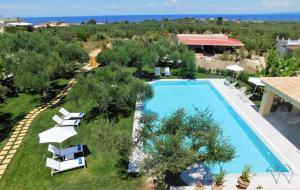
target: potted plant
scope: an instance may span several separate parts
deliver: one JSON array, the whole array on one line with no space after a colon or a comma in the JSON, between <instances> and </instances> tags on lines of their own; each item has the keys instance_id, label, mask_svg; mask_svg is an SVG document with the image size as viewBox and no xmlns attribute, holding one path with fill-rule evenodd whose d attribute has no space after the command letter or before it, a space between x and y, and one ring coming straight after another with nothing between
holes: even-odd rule
<instances>
[{"instance_id":1,"label":"potted plant","mask_svg":"<svg viewBox=\"0 0 300 190\"><path fill-rule=\"evenodd\" d=\"M199 181L197 181L195 186L195 190L203 190L203 186L201 182Z\"/></svg>"},{"instance_id":2,"label":"potted plant","mask_svg":"<svg viewBox=\"0 0 300 190\"><path fill-rule=\"evenodd\" d=\"M239 177L237 183L238 181L238 184L239 188L246 189L247 189L250 183L251 167L248 165L246 165L243 170L241 176Z\"/></svg>"},{"instance_id":3,"label":"potted plant","mask_svg":"<svg viewBox=\"0 0 300 190\"><path fill-rule=\"evenodd\" d=\"M221 190L223 189L223 185L225 181L224 179L226 174L228 173L225 170L221 169L218 175L217 173L214 177L214 184L212 186L212 190Z\"/></svg>"}]
</instances>

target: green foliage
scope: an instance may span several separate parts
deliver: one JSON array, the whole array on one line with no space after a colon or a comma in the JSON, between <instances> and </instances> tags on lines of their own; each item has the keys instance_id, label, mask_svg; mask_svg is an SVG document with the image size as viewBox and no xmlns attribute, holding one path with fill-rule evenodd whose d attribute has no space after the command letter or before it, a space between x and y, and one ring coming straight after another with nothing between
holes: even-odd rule
<instances>
[{"instance_id":1,"label":"green foliage","mask_svg":"<svg viewBox=\"0 0 300 190\"><path fill-rule=\"evenodd\" d=\"M102 32L111 37L116 38L125 38L129 39L135 36L149 37L156 40L161 37L162 25L163 27L163 33L165 37L174 35L180 33L202 33L206 31L209 31L213 33L219 33L221 32L227 34L231 37L239 39L244 43L247 51L255 53L258 55L262 55L262 53L268 52L276 43L276 36L294 39L298 39L300 35L300 25L294 22L266 22L262 23L250 22L241 22L241 23L229 21L224 22L220 22L218 26L216 22L193 20L195 19L177 19L179 20L149 21L137 23L127 23L123 22L103 25L89 25L73 26L65 28L61 28L55 29L58 34L62 31L69 34L68 36L77 36L78 31L86 31L88 38L96 34L96 32ZM221 21L221 17L217 20Z\"/></svg>"},{"instance_id":2,"label":"green foliage","mask_svg":"<svg viewBox=\"0 0 300 190\"><path fill-rule=\"evenodd\" d=\"M90 20L88 20L86 24L91 25L95 25L97 23L96 20L92 19Z\"/></svg>"},{"instance_id":3,"label":"green foliage","mask_svg":"<svg viewBox=\"0 0 300 190\"><path fill-rule=\"evenodd\" d=\"M152 67L157 66L169 66L173 68L181 68L180 74L182 78L194 78L196 70L195 62L195 58L194 54L190 51L188 51L187 47L179 44L173 40L165 39L161 39L154 41L148 38L143 38L143 39L115 41L112 45L112 49L105 49L96 59L104 65L112 64L116 64L124 66L135 67L137 68L137 75L139 76L144 66L148 66Z\"/></svg>"},{"instance_id":4,"label":"green foliage","mask_svg":"<svg viewBox=\"0 0 300 190\"><path fill-rule=\"evenodd\" d=\"M29 89L28 90L34 89L37 91L41 91L47 87L50 81L51 75L54 71L53 72L54 67L50 66L52 62L59 65L57 67L63 62L56 55L50 54L46 57L42 55L35 52L30 52L20 51L12 57L13 61L14 59L11 71L14 73L14 77L15 85L21 90Z\"/></svg>"},{"instance_id":5,"label":"green foliage","mask_svg":"<svg viewBox=\"0 0 300 190\"><path fill-rule=\"evenodd\" d=\"M216 24L217 22L217 25L223 25L223 17L218 17L217 20Z\"/></svg>"},{"instance_id":6,"label":"green foliage","mask_svg":"<svg viewBox=\"0 0 300 190\"><path fill-rule=\"evenodd\" d=\"M197 70L195 63L195 56L193 52L188 51L188 52L183 53L181 56L182 63L181 65L180 72L179 72L181 77L184 78L188 78L192 79L195 78L195 77Z\"/></svg>"},{"instance_id":7,"label":"green foliage","mask_svg":"<svg viewBox=\"0 0 300 190\"><path fill-rule=\"evenodd\" d=\"M299 59L300 59L300 48L297 48L294 52L294 56Z\"/></svg>"},{"instance_id":8,"label":"green foliage","mask_svg":"<svg viewBox=\"0 0 300 190\"><path fill-rule=\"evenodd\" d=\"M128 175L127 171L129 154L131 153L130 149L133 118L132 114L125 118L120 118L118 122L114 123L108 122L102 119L98 119L88 120L88 112L91 106L86 103L78 105L68 101L62 103L59 107L53 109L49 109L41 113L34 121L31 125L30 131L23 140L22 144L19 148L8 168L5 172L5 178L3 175L0 182L0 189L10 190L23 189L80 189L85 188L91 190L108 189L112 190L116 189L131 190L145 189L143 185L144 179L138 176L132 177ZM45 166L46 158L51 156L47 150L48 144L41 144L37 143L38 134L43 131L49 129L49 125L54 125L52 118L54 114L57 114L60 107L64 107L69 110L76 111L81 111L85 112L87 117L81 121L80 127L76 129L78 134L69 140L63 143L61 147L68 147L80 143L87 146L83 149L86 149L85 156L87 164L87 169L82 168L62 173L54 177L50 176L50 169ZM24 112L29 113L35 106L36 97L26 95L29 99L22 99L9 107L14 110L13 114L19 114L24 115ZM1 105L1 112L5 111ZM25 105L31 107L21 107Z\"/></svg>"},{"instance_id":9,"label":"green foliage","mask_svg":"<svg viewBox=\"0 0 300 190\"><path fill-rule=\"evenodd\" d=\"M56 35L57 36L62 40L68 42L69 42L73 41L76 37L77 36L76 33L73 32L68 30L59 30L54 32Z\"/></svg>"},{"instance_id":10,"label":"green foliage","mask_svg":"<svg viewBox=\"0 0 300 190\"><path fill-rule=\"evenodd\" d=\"M77 38L81 41L87 42L88 38L88 34L84 31L81 31L77 33Z\"/></svg>"},{"instance_id":11,"label":"green foliage","mask_svg":"<svg viewBox=\"0 0 300 190\"><path fill-rule=\"evenodd\" d=\"M217 186L222 186L225 182L225 178L224 180L225 176L229 173L226 172L226 170L221 169L219 173L215 175L214 176L214 181Z\"/></svg>"},{"instance_id":12,"label":"green foliage","mask_svg":"<svg viewBox=\"0 0 300 190\"><path fill-rule=\"evenodd\" d=\"M277 54L275 49L272 49L269 53L266 64L266 66L264 70L264 75L267 76L278 76L279 60L279 58Z\"/></svg>"},{"instance_id":13,"label":"green foliage","mask_svg":"<svg viewBox=\"0 0 300 190\"><path fill-rule=\"evenodd\" d=\"M160 177L164 175L169 175L174 176L196 162L215 163L227 162L233 159L235 152L232 146L228 142L228 140L223 137L221 129L212 117L211 113L207 110L201 111L199 109L195 115L187 115L183 109L179 109L169 116L164 118L160 122L155 115L145 115L141 122L143 123L143 129L141 133L142 148L147 152L147 156L143 164L143 168L148 174Z\"/></svg>"},{"instance_id":14,"label":"green foliage","mask_svg":"<svg viewBox=\"0 0 300 190\"><path fill-rule=\"evenodd\" d=\"M229 51L225 51L219 58L224 61L232 61L233 59L232 55Z\"/></svg>"},{"instance_id":15,"label":"green foliage","mask_svg":"<svg viewBox=\"0 0 300 190\"><path fill-rule=\"evenodd\" d=\"M262 71L264 76L278 77L279 76L295 76L299 70L300 68L300 59L293 56L286 56L282 57L278 55L275 49L272 49L270 52L267 60L265 69Z\"/></svg>"},{"instance_id":16,"label":"green foliage","mask_svg":"<svg viewBox=\"0 0 300 190\"><path fill-rule=\"evenodd\" d=\"M153 93L152 88L147 84L142 81L135 78L128 72L123 69L125 68L114 66L104 67L94 73L89 74L85 76L80 76L76 85L72 90L70 96L73 101L79 103L93 103L95 112L102 114L106 117L111 118L117 118L119 114L126 115L132 111L137 100L141 100L142 101L152 97Z\"/></svg>"},{"instance_id":17,"label":"green foliage","mask_svg":"<svg viewBox=\"0 0 300 190\"><path fill-rule=\"evenodd\" d=\"M242 180L248 182L250 182L251 172L252 174L251 167L249 165L245 165L242 172L241 177Z\"/></svg>"},{"instance_id":18,"label":"green foliage","mask_svg":"<svg viewBox=\"0 0 300 190\"><path fill-rule=\"evenodd\" d=\"M109 37L106 33L102 32L95 32L97 33L92 36L91 37L92 40L97 41L108 39Z\"/></svg>"},{"instance_id":19,"label":"green foliage","mask_svg":"<svg viewBox=\"0 0 300 190\"><path fill-rule=\"evenodd\" d=\"M85 50L82 49L78 44L74 43L70 43L66 44L59 44L57 47L57 51L58 51L60 56L64 61L69 62L78 62L83 63L88 61L88 55Z\"/></svg>"},{"instance_id":20,"label":"green foliage","mask_svg":"<svg viewBox=\"0 0 300 190\"><path fill-rule=\"evenodd\" d=\"M75 65L71 63L84 62L88 60L87 53L76 43L72 42L66 43L46 30L42 32L18 32L14 34L6 33L0 35L0 61L1 69L4 74L13 74L13 82L11 86L15 85L20 90L27 90L36 92L40 92L46 88L47 88L50 82L58 78L66 77L66 74L74 72Z\"/></svg>"},{"instance_id":21,"label":"green foliage","mask_svg":"<svg viewBox=\"0 0 300 190\"><path fill-rule=\"evenodd\" d=\"M4 102L4 101L6 98L6 94L8 90L8 88L4 86L3 87L0 83L0 103Z\"/></svg>"}]
</instances>

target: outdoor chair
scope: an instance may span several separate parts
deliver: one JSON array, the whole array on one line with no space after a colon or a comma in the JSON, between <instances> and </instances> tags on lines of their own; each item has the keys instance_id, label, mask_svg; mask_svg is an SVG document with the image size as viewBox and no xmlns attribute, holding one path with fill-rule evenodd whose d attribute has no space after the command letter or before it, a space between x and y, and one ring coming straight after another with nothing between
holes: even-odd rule
<instances>
[{"instance_id":1,"label":"outdoor chair","mask_svg":"<svg viewBox=\"0 0 300 190\"><path fill-rule=\"evenodd\" d=\"M224 84L228 86L229 85L231 84L232 78L229 76L225 78Z\"/></svg>"},{"instance_id":2,"label":"outdoor chair","mask_svg":"<svg viewBox=\"0 0 300 190\"><path fill-rule=\"evenodd\" d=\"M58 116L56 115L54 115L52 119L60 126L78 126L80 121L80 119L68 120L64 120Z\"/></svg>"},{"instance_id":3,"label":"outdoor chair","mask_svg":"<svg viewBox=\"0 0 300 190\"><path fill-rule=\"evenodd\" d=\"M71 113L64 108L61 108L59 111L60 113L64 115L64 120L77 119L82 119L84 115L84 112L76 113Z\"/></svg>"},{"instance_id":4,"label":"outdoor chair","mask_svg":"<svg viewBox=\"0 0 300 190\"><path fill-rule=\"evenodd\" d=\"M165 67L164 70L165 77L166 76L171 76L170 69L169 67Z\"/></svg>"},{"instance_id":5,"label":"outdoor chair","mask_svg":"<svg viewBox=\"0 0 300 190\"><path fill-rule=\"evenodd\" d=\"M160 77L161 73L160 75L160 68L159 67L155 67L155 75L156 77Z\"/></svg>"},{"instance_id":6,"label":"outdoor chair","mask_svg":"<svg viewBox=\"0 0 300 190\"><path fill-rule=\"evenodd\" d=\"M84 153L83 150L83 145L79 144L80 145L73 146L68 148L60 149L50 144L48 146L48 151L52 153L53 154L53 158L56 158L61 157L65 160L67 160L67 159L69 155L73 155L74 157L74 154L79 153Z\"/></svg>"},{"instance_id":7,"label":"outdoor chair","mask_svg":"<svg viewBox=\"0 0 300 190\"><path fill-rule=\"evenodd\" d=\"M51 168L51 174L53 177L55 173L63 172L69 170L82 167L86 167L85 160L85 158L83 157L78 157L78 158L70 160L64 161L60 161L62 162L49 158L47 158L46 166L50 168Z\"/></svg>"}]
</instances>

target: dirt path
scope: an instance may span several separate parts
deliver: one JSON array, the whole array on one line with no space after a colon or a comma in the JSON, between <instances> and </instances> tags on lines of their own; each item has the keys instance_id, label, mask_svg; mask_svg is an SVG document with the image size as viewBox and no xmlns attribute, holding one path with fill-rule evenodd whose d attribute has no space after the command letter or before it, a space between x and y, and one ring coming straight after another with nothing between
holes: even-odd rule
<instances>
[{"instance_id":1,"label":"dirt path","mask_svg":"<svg viewBox=\"0 0 300 190\"><path fill-rule=\"evenodd\" d=\"M96 57L100 52L101 54L101 49L99 48L94 50L93 49L90 53L89 51L89 56L92 57Z\"/></svg>"}]
</instances>

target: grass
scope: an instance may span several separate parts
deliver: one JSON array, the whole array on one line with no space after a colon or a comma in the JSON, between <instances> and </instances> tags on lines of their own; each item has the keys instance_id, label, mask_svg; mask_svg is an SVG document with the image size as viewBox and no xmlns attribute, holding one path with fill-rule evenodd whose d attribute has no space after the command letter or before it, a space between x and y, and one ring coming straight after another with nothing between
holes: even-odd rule
<instances>
[{"instance_id":1,"label":"grass","mask_svg":"<svg viewBox=\"0 0 300 190\"><path fill-rule=\"evenodd\" d=\"M71 104L68 100L59 107L47 110L42 113L34 120L25 137L22 144L16 154L6 171L0 182L0 189L4 189L8 190L13 189L121 189L143 189L143 178L137 177L130 177L123 171L127 167L127 163L123 163L119 153L118 147L122 146L122 138L126 137L130 138L132 129L133 116L122 118L113 126L101 120L96 119L89 121L85 118L77 130L79 134L62 144L63 147L80 143L85 144L88 148L88 152L86 155L87 165L87 169L78 169L59 174L53 177L50 174L50 169L45 166L46 158L53 156L47 150L47 144L38 144L38 134L43 131L52 127L55 123L50 119L54 114L58 113L58 109L62 106L73 111L88 111L90 105L77 105Z\"/></svg>"},{"instance_id":2,"label":"grass","mask_svg":"<svg viewBox=\"0 0 300 190\"><path fill-rule=\"evenodd\" d=\"M0 104L0 121L1 119L0 128L1 135L0 138L0 148L2 148L3 144L7 141L5 141L11 132L15 124L26 116L30 111L36 107L41 104L41 96L37 95L32 95L21 93L17 97L13 97L6 99L8 100L4 103Z\"/></svg>"},{"instance_id":3,"label":"grass","mask_svg":"<svg viewBox=\"0 0 300 190\"><path fill-rule=\"evenodd\" d=\"M11 132L12 132L14 127L17 122L21 120L32 110L36 107L40 106L43 102L41 95L37 94L31 94L19 93L18 96L13 97L9 97L4 103L0 104L0 121L1 119L0 128L0 148L2 148ZM69 80L67 79L59 79L52 82L51 87L55 90L54 94L57 94L60 90L61 89L66 86Z\"/></svg>"}]
</instances>

